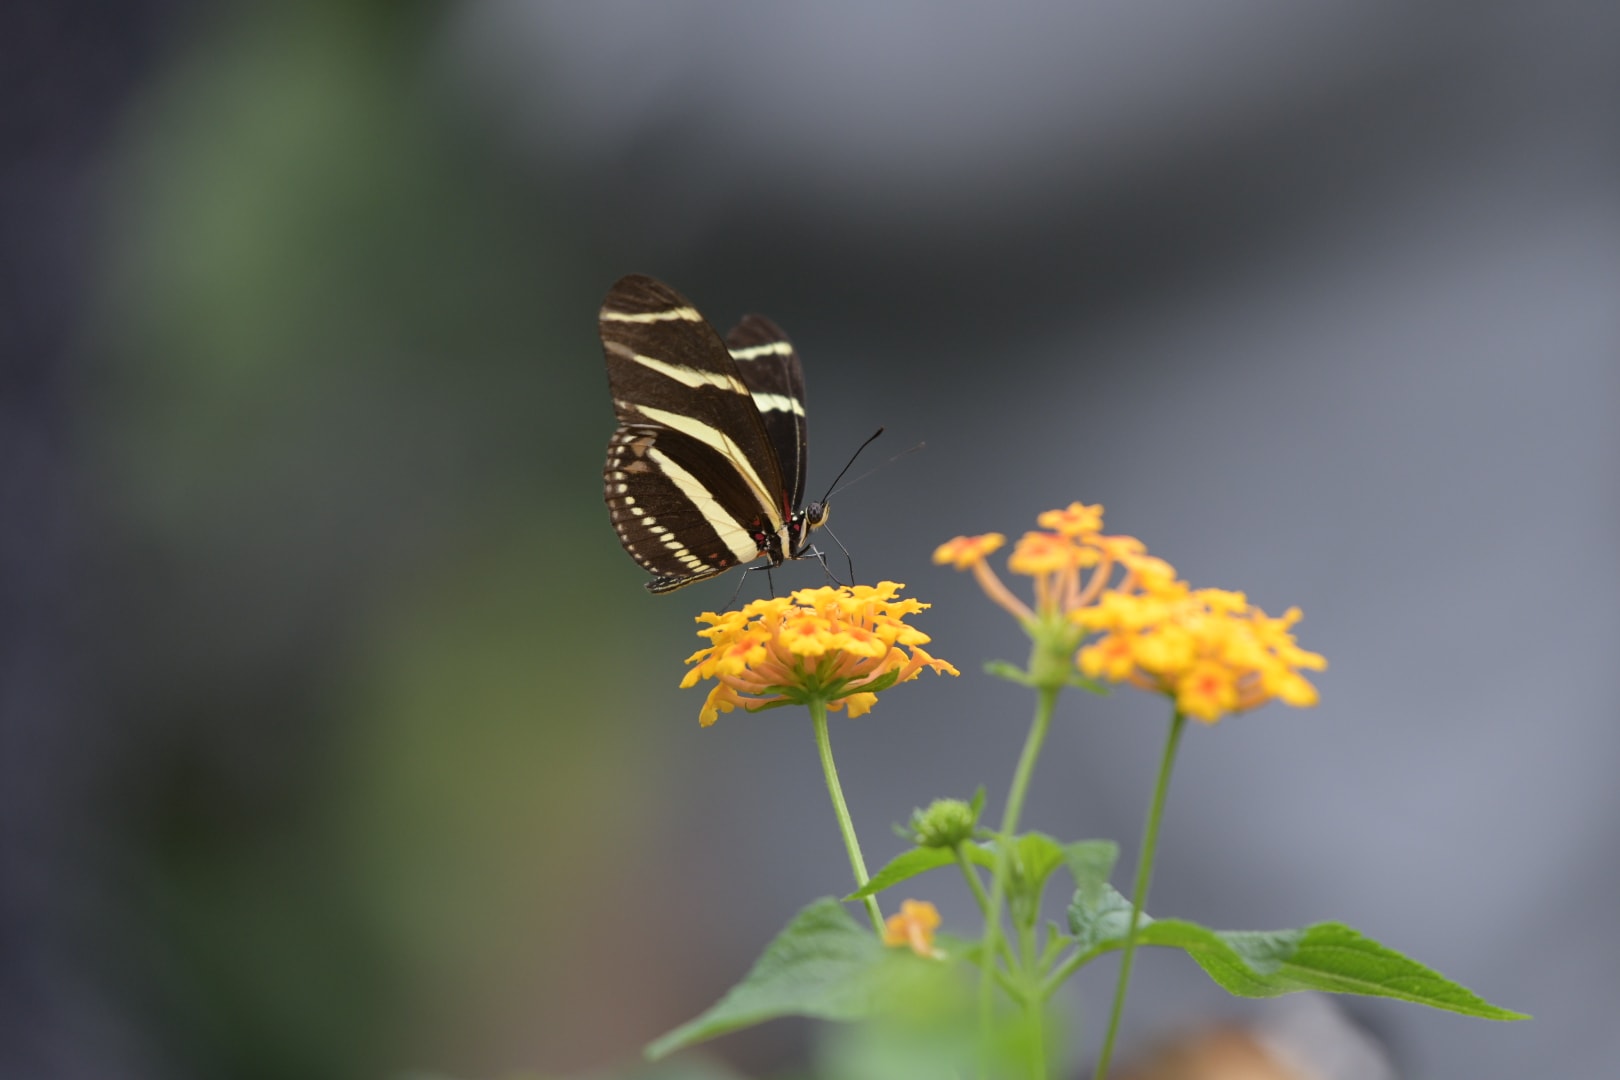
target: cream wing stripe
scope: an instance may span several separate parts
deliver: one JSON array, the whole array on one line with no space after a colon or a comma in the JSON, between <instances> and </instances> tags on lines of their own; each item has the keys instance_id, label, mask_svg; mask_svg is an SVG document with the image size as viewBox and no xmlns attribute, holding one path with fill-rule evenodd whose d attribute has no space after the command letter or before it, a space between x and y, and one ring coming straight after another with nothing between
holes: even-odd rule
<instances>
[{"instance_id":1,"label":"cream wing stripe","mask_svg":"<svg viewBox=\"0 0 1620 1080\"><path fill-rule=\"evenodd\" d=\"M664 474L696 507L739 563L749 562L758 556L757 547L745 528L735 521L714 496L710 494L696 478L655 447L648 449L648 457L658 465Z\"/></svg>"},{"instance_id":2,"label":"cream wing stripe","mask_svg":"<svg viewBox=\"0 0 1620 1080\"><path fill-rule=\"evenodd\" d=\"M673 364L627 350L613 350L647 368L690 387L709 385L743 394L748 392L745 386L734 376L717 372L710 372Z\"/></svg>"},{"instance_id":3,"label":"cream wing stripe","mask_svg":"<svg viewBox=\"0 0 1620 1080\"><path fill-rule=\"evenodd\" d=\"M733 359L737 361L745 361L768 355L783 356L791 355L793 351L792 345L784 340L765 344L729 350Z\"/></svg>"},{"instance_id":4,"label":"cream wing stripe","mask_svg":"<svg viewBox=\"0 0 1620 1080\"><path fill-rule=\"evenodd\" d=\"M636 405L637 411L649 419L695 439L726 457L755 493L760 505L766 512L771 531L780 533L783 525L779 508L775 504L776 495L768 491L749 460L735 442L722 431L689 417L644 405ZM697 488L707 496L707 491L697 484Z\"/></svg>"},{"instance_id":5,"label":"cream wing stripe","mask_svg":"<svg viewBox=\"0 0 1620 1080\"><path fill-rule=\"evenodd\" d=\"M638 323L651 323L667 321L680 321L703 322L703 316L693 308L684 306L652 312L623 312L604 308L599 313L599 318L603 321Z\"/></svg>"},{"instance_id":6,"label":"cream wing stripe","mask_svg":"<svg viewBox=\"0 0 1620 1080\"><path fill-rule=\"evenodd\" d=\"M751 395L756 406L761 412L780 411L793 413L801 417L805 416L805 410L801 403L790 396L779 394L756 392Z\"/></svg>"}]
</instances>

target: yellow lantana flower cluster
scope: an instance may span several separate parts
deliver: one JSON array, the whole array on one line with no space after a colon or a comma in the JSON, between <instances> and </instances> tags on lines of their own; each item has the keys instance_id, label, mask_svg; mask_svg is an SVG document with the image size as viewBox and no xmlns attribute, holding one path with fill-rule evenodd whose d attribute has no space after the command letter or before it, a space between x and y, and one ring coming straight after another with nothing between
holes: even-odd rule
<instances>
[{"instance_id":1,"label":"yellow lantana flower cluster","mask_svg":"<svg viewBox=\"0 0 1620 1080\"><path fill-rule=\"evenodd\" d=\"M1105 591L1096 605L1071 613L1071 619L1088 631L1101 634L1078 652L1079 669L1089 677L1125 683L1172 697L1179 712L1211 725L1225 715L1255 708L1274 700L1305 708L1317 704L1317 690L1299 671L1325 669L1323 656L1297 647L1290 628L1303 616L1297 607L1275 619L1249 604L1243 593L1211 588L1193 590L1176 579L1133 591Z\"/></svg>"},{"instance_id":2,"label":"yellow lantana flower cluster","mask_svg":"<svg viewBox=\"0 0 1620 1080\"><path fill-rule=\"evenodd\" d=\"M710 726L720 713L739 707L751 712L783 704L822 701L831 711L846 709L852 718L870 711L881 689L916 678L925 667L942 674L958 675L951 663L932 657L920 647L931 639L904 620L930 606L912 598L898 599L901 584L885 581L875 586L827 587L794 591L789 598L758 599L733 612L699 614L697 622L710 624L697 632L711 643L691 656L682 687L687 689L706 679L717 680L700 712L700 725Z\"/></svg>"},{"instance_id":3,"label":"yellow lantana flower cluster","mask_svg":"<svg viewBox=\"0 0 1620 1080\"><path fill-rule=\"evenodd\" d=\"M1134 537L1102 535L1103 507L1073 503L1067 509L1046 511L1037 518L1044 530L1025 533L1007 560L1010 571L1034 578L1035 605L1033 610L1010 591L984 559L1005 540L998 534L955 538L935 551L934 562L971 570L987 594L1034 632L1058 616L1093 638L1078 649L1076 665L1089 678L1121 682L1171 697L1178 711L1206 723L1277 700L1300 707L1317 703L1316 689L1299 671L1325 669L1325 658L1298 647L1290 630L1302 615L1296 607L1280 618L1271 618L1236 591L1190 588L1167 561L1148 554L1145 545Z\"/></svg>"}]
</instances>

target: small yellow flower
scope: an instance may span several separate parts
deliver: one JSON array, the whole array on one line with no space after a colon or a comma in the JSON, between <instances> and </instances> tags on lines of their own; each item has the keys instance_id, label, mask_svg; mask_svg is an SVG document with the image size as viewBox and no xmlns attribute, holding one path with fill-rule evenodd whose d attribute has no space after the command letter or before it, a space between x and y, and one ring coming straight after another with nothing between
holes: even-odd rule
<instances>
[{"instance_id":1,"label":"small yellow flower","mask_svg":"<svg viewBox=\"0 0 1620 1080\"><path fill-rule=\"evenodd\" d=\"M1082 673L1089 678L1119 682L1127 680L1135 669L1134 644L1126 632L1120 632L1106 637L1082 649L1079 654L1078 665Z\"/></svg>"},{"instance_id":2,"label":"small yellow flower","mask_svg":"<svg viewBox=\"0 0 1620 1080\"><path fill-rule=\"evenodd\" d=\"M849 695L838 703L847 706L847 713L852 720L868 713L877 700L877 694L870 692L858 692ZM951 674L956 674L955 669L951 669ZM837 706L828 706L832 708Z\"/></svg>"},{"instance_id":3,"label":"small yellow flower","mask_svg":"<svg viewBox=\"0 0 1620 1080\"><path fill-rule=\"evenodd\" d=\"M1100 504L1088 506L1074 501L1066 509L1046 511L1038 515L1037 522L1043 528L1052 530L1066 537L1076 538L1101 532L1103 508Z\"/></svg>"},{"instance_id":4,"label":"small yellow flower","mask_svg":"<svg viewBox=\"0 0 1620 1080\"><path fill-rule=\"evenodd\" d=\"M977 536L959 536L939 546L934 553L933 560L936 564L950 563L958 570L968 569L1005 544L1005 536L998 533L989 533Z\"/></svg>"},{"instance_id":5,"label":"small yellow flower","mask_svg":"<svg viewBox=\"0 0 1620 1080\"><path fill-rule=\"evenodd\" d=\"M957 669L919 648L930 638L904 620L929 606L911 598L899 599L900 584L882 581L879 585L797 590L791 597L754 601L737 611L697 616L706 627L696 632L711 643L691 656L681 686L687 689L708 678L716 681L700 713L700 725L710 726L720 714L740 707L748 711L820 699L831 711L846 709L851 717L863 715L876 703L878 692L894 684L917 678L925 668L955 676Z\"/></svg>"},{"instance_id":6,"label":"small yellow flower","mask_svg":"<svg viewBox=\"0 0 1620 1080\"><path fill-rule=\"evenodd\" d=\"M780 628L780 637L790 652L803 656L820 657L831 647L832 633L830 621L812 614L805 614L785 621Z\"/></svg>"},{"instance_id":7,"label":"small yellow flower","mask_svg":"<svg viewBox=\"0 0 1620 1080\"><path fill-rule=\"evenodd\" d=\"M1015 573L1032 576L1061 573L1072 566L1079 565L1081 549L1071 542L1069 538L1061 534L1042 532L1026 532L1020 539L1008 561L1008 568Z\"/></svg>"},{"instance_id":8,"label":"small yellow flower","mask_svg":"<svg viewBox=\"0 0 1620 1080\"><path fill-rule=\"evenodd\" d=\"M831 647L847 653L873 658L885 656L892 642L884 640L884 636L875 630L860 626L847 625L831 637Z\"/></svg>"},{"instance_id":9,"label":"small yellow flower","mask_svg":"<svg viewBox=\"0 0 1620 1080\"><path fill-rule=\"evenodd\" d=\"M767 639L759 633L743 633L721 650L715 661L716 669L720 673L736 675L747 669L750 665L764 661L766 654L765 646Z\"/></svg>"},{"instance_id":10,"label":"small yellow flower","mask_svg":"<svg viewBox=\"0 0 1620 1080\"><path fill-rule=\"evenodd\" d=\"M1201 660L1189 665L1175 677L1174 696L1179 711L1207 723L1214 723L1222 716L1236 710L1239 700L1237 687L1232 670L1223 665L1209 660Z\"/></svg>"},{"instance_id":11,"label":"small yellow flower","mask_svg":"<svg viewBox=\"0 0 1620 1080\"><path fill-rule=\"evenodd\" d=\"M901 910L886 920L883 941L886 946L893 947L909 946L917 955L927 958L940 958L944 955L933 946L934 933L941 923L941 917L933 903L908 899L902 902Z\"/></svg>"}]
</instances>

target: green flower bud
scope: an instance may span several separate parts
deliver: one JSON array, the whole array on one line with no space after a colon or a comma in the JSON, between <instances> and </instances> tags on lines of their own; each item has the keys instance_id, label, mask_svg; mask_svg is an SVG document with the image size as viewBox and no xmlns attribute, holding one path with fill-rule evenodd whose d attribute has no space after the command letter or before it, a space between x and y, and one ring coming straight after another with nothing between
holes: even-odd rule
<instances>
[{"instance_id":1,"label":"green flower bud","mask_svg":"<svg viewBox=\"0 0 1620 1080\"><path fill-rule=\"evenodd\" d=\"M935 848L953 848L971 838L977 823L979 806L955 799L938 799L926 809L914 810L908 824L909 838L920 847Z\"/></svg>"}]
</instances>

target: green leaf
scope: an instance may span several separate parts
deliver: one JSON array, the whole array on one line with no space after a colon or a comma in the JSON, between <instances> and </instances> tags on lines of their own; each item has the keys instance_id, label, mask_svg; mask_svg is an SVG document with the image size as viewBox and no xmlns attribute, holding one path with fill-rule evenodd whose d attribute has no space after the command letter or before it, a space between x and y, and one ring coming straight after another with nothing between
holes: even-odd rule
<instances>
[{"instance_id":1,"label":"green leaf","mask_svg":"<svg viewBox=\"0 0 1620 1080\"><path fill-rule=\"evenodd\" d=\"M1339 922L1323 922L1296 930L1264 932L1218 932L1188 921L1163 919L1142 926L1138 932L1138 943L1182 948L1223 988L1240 997L1271 997L1290 992L1308 990L1393 998L1476 1017L1500 1020L1527 1019L1527 1015L1498 1007L1427 967Z\"/></svg>"},{"instance_id":2,"label":"green leaf","mask_svg":"<svg viewBox=\"0 0 1620 1080\"><path fill-rule=\"evenodd\" d=\"M1118 857L1118 845L1112 841L1092 840L1071 843L1065 846L1065 862L1077 886L1068 911L1069 928L1080 951L1087 952L1116 937L1123 937L1129 926L1130 903L1108 883Z\"/></svg>"},{"instance_id":3,"label":"green leaf","mask_svg":"<svg viewBox=\"0 0 1620 1080\"><path fill-rule=\"evenodd\" d=\"M1009 864L1007 895L1013 920L1020 925L1033 925L1039 914L1039 900L1046 881L1057 868L1065 864L1067 857L1066 846L1044 833L1030 832L1014 838L1008 848ZM997 840L992 840L982 849L983 865L995 869Z\"/></svg>"},{"instance_id":4,"label":"green leaf","mask_svg":"<svg viewBox=\"0 0 1620 1080\"><path fill-rule=\"evenodd\" d=\"M886 950L871 932L860 927L836 899L826 898L811 903L773 940L745 978L705 1013L652 1042L644 1051L649 1059L658 1059L674 1051L724 1033L772 1019L792 1015L834 1020L854 1020L873 1015L885 997L886 973L895 970L890 956L927 963L902 950Z\"/></svg>"},{"instance_id":5,"label":"green leaf","mask_svg":"<svg viewBox=\"0 0 1620 1080\"><path fill-rule=\"evenodd\" d=\"M1027 687L1033 686L1029 676L1024 670L1011 662L999 660L985 662L983 670L988 674Z\"/></svg>"},{"instance_id":6,"label":"green leaf","mask_svg":"<svg viewBox=\"0 0 1620 1080\"><path fill-rule=\"evenodd\" d=\"M929 848L915 848L896 857L887 864L860 889L844 898L845 902L859 900L877 893L911 877L942 866L954 864L956 860L955 854L951 849ZM984 868L994 870L995 857L992 851L974 842L964 842L961 849L968 861Z\"/></svg>"},{"instance_id":7,"label":"green leaf","mask_svg":"<svg viewBox=\"0 0 1620 1080\"><path fill-rule=\"evenodd\" d=\"M981 816L986 799L986 788L981 784L976 790L969 803L969 804L976 822Z\"/></svg>"},{"instance_id":8,"label":"green leaf","mask_svg":"<svg viewBox=\"0 0 1620 1080\"><path fill-rule=\"evenodd\" d=\"M896 857L887 864L862 887L844 898L847 901L860 900L924 872L955 863L956 859L954 852L946 848L914 848Z\"/></svg>"},{"instance_id":9,"label":"green leaf","mask_svg":"<svg viewBox=\"0 0 1620 1080\"><path fill-rule=\"evenodd\" d=\"M1137 935L1139 944L1179 948L1187 952L1217 984L1237 996L1270 997L1301 990L1388 997L1487 1019L1508 1020L1529 1018L1524 1014L1498 1007L1429 968L1339 922L1323 922L1302 929L1264 932L1216 931L1185 920L1154 920L1143 912ZM1081 961L1104 951L1122 947L1129 928L1131 902L1107 883L1118 849L1105 840L1069 844L1069 867L1078 885L1067 915Z\"/></svg>"},{"instance_id":10,"label":"green leaf","mask_svg":"<svg viewBox=\"0 0 1620 1080\"><path fill-rule=\"evenodd\" d=\"M1037 688L1037 683L1030 673L1009 661L993 660L985 663L983 669L989 675L1009 681L1024 687ZM1073 686L1100 696L1109 696L1112 690L1107 685L1086 677L1072 670L1067 676L1063 685Z\"/></svg>"},{"instance_id":11,"label":"green leaf","mask_svg":"<svg viewBox=\"0 0 1620 1080\"><path fill-rule=\"evenodd\" d=\"M1099 890L1108 886L1118 855L1118 844L1107 840L1088 840L1074 842L1064 845L1064 861L1079 890L1086 892L1090 896L1098 894Z\"/></svg>"},{"instance_id":12,"label":"green leaf","mask_svg":"<svg viewBox=\"0 0 1620 1080\"><path fill-rule=\"evenodd\" d=\"M1043 833L1031 832L1014 838L1009 848L1010 863L1014 881L1010 884L1023 889L1033 888L1037 890L1058 867L1064 865L1068 857L1067 846ZM998 840L992 839L969 853L974 862L989 868L996 866Z\"/></svg>"},{"instance_id":13,"label":"green leaf","mask_svg":"<svg viewBox=\"0 0 1620 1080\"><path fill-rule=\"evenodd\" d=\"M1067 853L1064 845L1048 835L1037 832L1029 832L1017 838L1011 851L1018 883L1021 889L1037 897L1045 883L1052 873L1065 864Z\"/></svg>"},{"instance_id":14,"label":"green leaf","mask_svg":"<svg viewBox=\"0 0 1620 1080\"><path fill-rule=\"evenodd\" d=\"M1104 881L1083 883L1077 890L1068 912L1069 929L1081 954L1101 950L1105 947L1120 947L1128 931L1132 902ZM1144 911L1141 918L1143 927L1152 921ZM1145 940L1139 930L1139 940Z\"/></svg>"},{"instance_id":15,"label":"green leaf","mask_svg":"<svg viewBox=\"0 0 1620 1080\"><path fill-rule=\"evenodd\" d=\"M997 1038L990 1046L981 1041L978 1011L979 969L966 961L960 965L915 963L908 965L917 978L895 984L894 1006L872 1021L831 1027L817 1041L815 1076L844 1080L967 1080L981 1074L998 1077L1029 1077L1036 1054L1036 1040L1028 1033L1019 1041L1007 1029L1011 1024L997 1024ZM958 950L971 947L941 935L935 943L958 960ZM1052 1053L1060 1052L1055 1038L1046 1042Z\"/></svg>"},{"instance_id":16,"label":"green leaf","mask_svg":"<svg viewBox=\"0 0 1620 1080\"><path fill-rule=\"evenodd\" d=\"M963 845L963 851L969 862L979 866L993 871L996 865L996 857L993 847L993 842L984 844L970 842Z\"/></svg>"}]
</instances>

